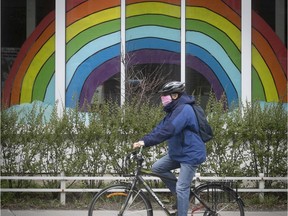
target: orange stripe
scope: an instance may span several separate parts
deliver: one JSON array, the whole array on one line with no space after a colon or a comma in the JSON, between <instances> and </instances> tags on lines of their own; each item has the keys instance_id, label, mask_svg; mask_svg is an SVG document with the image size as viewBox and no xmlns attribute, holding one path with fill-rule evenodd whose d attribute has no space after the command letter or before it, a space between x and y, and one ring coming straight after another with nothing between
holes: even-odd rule
<instances>
[{"instance_id":1,"label":"orange stripe","mask_svg":"<svg viewBox=\"0 0 288 216\"><path fill-rule=\"evenodd\" d=\"M198 0L187 0L186 6L204 7L207 8L219 14L224 17L231 22L240 29L241 27L241 20L238 14L235 12L229 7L226 4L219 0L208 1Z\"/></svg>"},{"instance_id":2,"label":"orange stripe","mask_svg":"<svg viewBox=\"0 0 288 216\"><path fill-rule=\"evenodd\" d=\"M104 1L88 1L80 5L71 11L68 12L66 17L67 19L66 21L68 26L78 20L81 19L90 14L95 13L102 10L120 5L120 0L108 0Z\"/></svg>"},{"instance_id":3,"label":"orange stripe","mask_svg":"<svg viewBox=\"0 0 288 216\"><path fill-rule=\"evenodd\" d=\"M273 47L270 47L268 41L260 34L258 30L256 30L253 25L252 32L252 42L258 50L270 70L270 72L273 77L275 85L279 98L280 98L286 95L286 84L287 80L285 76L285 72L282 67L276 55L273 51ZM215 12L220 14L225 17L234 24L241 30L241 21L240 16L236 12L232 12L231 8L229 7L221 1L217 0L212 1L192 0L187 0L187 5L200 6L208 8ZM287 96L282 99L287 103Z\"/></svg>"},{"instance_id":4,"label":"orange stripe","mask_svg":"<svg viewBox=\"0 0 288 216\"><path fill-rule=\"evenodd\" d=\"M52 11L43 19L37 27L27 39L23 44L19 53L16 58L10 71L7 79L5 82L5 88L3 92L3 104L8 105L10 105L11 100L11 96L13 89L13 84L15 80L15 78L21 65L21 64L25 58L30 48L37 39L43 32L46 28L54 19L55 15L54 11ZM20 94L20 92L17 93Z\"/></svg>"},{"instance_id":5,"label":"orange stripe","mask_svg":"<svg viewBox=\"0 0 288 216\"><path fill-rule=\"evenodd\" d=\"M259 51L268 67L269 67L270 71L272 74L277 90L278 94L280 97L285 95L286 93L286 78L284 75L284 73L280 64L273 51L267 42L259 32L254 29L252 31L253 42L255 46Z\"/></svg>"},{"instance_id":6,"label":"orange stripe","mask_svg":"<svg viewBox=\"0 0 288 216\"><path fill-rule=\"evenodd\" d=\"M27 53L17 72L13 85L11 95L10 105L19 104L22 84L23 80L28 68L36 54L47 41L55 32L55 17L54 21L48 25L44 32L40 36L32 45L31 49ZM119 4L119 0L111 0L109 1L103 1L96 3L96 1L92 1L86 2L82 4L78 7L71 11L67 13L67 25L71 24L74 21L82 18L88 14L93 13L96 11L99 11L108 7L112 6L115 2Z\"/></svg>"},{"instance_id":7,"label":"orange stripe","mask_svg":"<svg viewBox=\"0 0 288 216\"><path fill-rule=\"evenodd\" d=\"M50 37L54 34L55 30L55 21L51 22L53 23L50 23L43 33L40 36L32 45L31 49L27 52L27 56L24 59L20 67L19 68L15 78L15 80L13 84L13 89L11 95L11 105L18 104L19 104L20 99L21 89L22 83L27 70L30 64L37 53Z\"/></svg>"}]
</instances>

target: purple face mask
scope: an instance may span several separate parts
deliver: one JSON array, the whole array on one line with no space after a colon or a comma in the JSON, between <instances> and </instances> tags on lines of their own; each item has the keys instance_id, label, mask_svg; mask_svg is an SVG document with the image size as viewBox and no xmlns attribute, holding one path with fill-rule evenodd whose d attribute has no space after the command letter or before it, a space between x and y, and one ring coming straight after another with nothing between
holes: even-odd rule
<instances>
[{"instance_id":1,"label":"purple face mask","mask_svg":"<svg viewBox=\"0 0 288 216\"><path fill-rule=\"evenodd\" d=\"M170 95L165 95L167 96L161 96L161 100L163 105L164 106L168 105L171 101L172 103L172 99Z\"/></svg>"}]
</instances>

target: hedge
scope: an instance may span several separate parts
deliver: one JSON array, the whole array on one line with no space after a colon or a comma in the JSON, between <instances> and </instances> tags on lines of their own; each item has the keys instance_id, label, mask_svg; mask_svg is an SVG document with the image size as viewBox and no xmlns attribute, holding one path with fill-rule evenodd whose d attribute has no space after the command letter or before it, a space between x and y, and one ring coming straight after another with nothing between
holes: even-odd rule
<instances>
[{"instance_id":1,"label":"hedge","mask_svg":"<svg viewBox=\"0 0 288 216\"><path fill-rule=\"evenodd\" d=\"M45 115L46 107L34 105L31 110L25 110L17 111L12 108L1 110L1 140L2 144L1 153L2 160L1 169L1 175L37 175L42 174L55 176L62 172L67 176L84 175L95 176L122 173L123 169L123 158L126 153L131 150L131 144L150 131L161 119L164 115L161 106L157 106L146 103L140 105L136 102L128 103L121 107L117 104L108 101L103 104L93 106L85 113L78 109L67 109L63 111L63 117L59 118L56 104L53 109L49 118ZM268 176L287 176L287 112L280 103L269 104L263 107L257 101L243 105L227 108L224 98L219 101L210 96L206 109L207 114L215 135L214 139L206 143L208 156L206 162L199 167L201 174L225 176L258 176L261 172ZM145 151L146 157L146 163L148 167L168 149L164 143L158 146L149 148ZM50 185L54 182L45 182Z\"/></svg>"}]
</instances>

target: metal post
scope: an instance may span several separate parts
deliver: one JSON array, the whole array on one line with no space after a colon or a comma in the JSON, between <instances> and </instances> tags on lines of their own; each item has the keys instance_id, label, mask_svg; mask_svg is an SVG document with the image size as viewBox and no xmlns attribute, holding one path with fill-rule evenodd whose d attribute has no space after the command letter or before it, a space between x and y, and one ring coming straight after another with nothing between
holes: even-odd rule
<instances>
[{"instance_id":1,"label":"metal post","mask_svg":"<svg viewBox=\"0 0 288 216\"><path fill-rule=\"evenodd\" d=\"M251 61L252 55L252 41L251 43L252 37L252 5L251 0L242 0L241 3L242 3L241 10L241 95L242 105L246 105L246 102L251 102L252 88L252 59Z\"/></svg>"},{"instance_id":2,"label":"metal post","mask_svg":"<svg viewBox=\"0 0 288 216\"><path fill-rule=\"evenodd\" d=\"M27 39L34 30L36 25L36 0L26 0L26 37Z\"/></svg>"},{"instance_id":3,"label":"metal post","mask_svg":"<svg viewBox=\"0 0 288 216\"><path fill-rule=\"evenodd\" d=\"M60 201L61 205L65 205L66 203L66 191L65 193L66 185L66 181L62 179L60 185L61 192L60 197ZM61 172L61 177L64 177L65 176L64 172Z\"/></svg>"},{"instance_id":4,"label":"metal post","mask_svg":"<svg viewBox=\"0 0 288 216\"><path fill-rule=\"evenodd\" d=\"M264 173L260 173L259 176L261 179L259 181L259 189L264 190L265 188ZM262 202L264 201L264 192L260 192L259 195L259 201Z\"/></svg>"},{"instance_id":5,"label":"metal post","mask_svg":"<svg viewBox=\"0 0 288 216\"><path fill-rule=\"evenodd\" d=\"M196 173L195 178L195 188L199 186L201 184L200 179L201 174L200 173ZM199 204L199 200L195 199L195 204Z\"/></svg>"},{"instance_id":6,"label":"metal post","mask_svg":"<svg viewBox=\"0 0 288 216\"><path fill-rule=\"evenodd\" d=\"M181 82L186 82L186 0L181 0L181 77Z\"/></svg>"},{"instance_id":7,"label":"metal post","mask_svg":"<svg viewBox=\"0 0 288 216\"><path fill-rule=\"evenodd\" d=\"M63 111L65 108L65 84L66 66L65 57L66 43L65 39L66 27L66 10L65 4L66 0L55 0L55 12L56 10L55 19L55 101L58 102L57 107L57 109L59 117L63 117Z\"/></svg>"},{"instance_id":8,"label":"metal post","mask_svg":"<svg viewBox=\"0 0 288 216\"><path fill-rule=\"evenodd\" d=\"M126 69L127 65L126 52L126 2L125 0L121 0L121 41L121 48L120 59L121 63L120 80L120 87L121 85L120 92L120 105L122 106L125 102L126 86L125 88L126 76Z\"/></svg>"}]
</instances>

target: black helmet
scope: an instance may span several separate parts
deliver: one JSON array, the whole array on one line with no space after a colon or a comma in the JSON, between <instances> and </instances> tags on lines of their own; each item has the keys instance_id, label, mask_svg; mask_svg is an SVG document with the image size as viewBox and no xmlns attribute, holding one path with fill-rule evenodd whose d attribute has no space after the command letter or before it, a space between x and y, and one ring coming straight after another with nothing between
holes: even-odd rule
<instances>
[{"instance_id":1,"label":"black helmet","mask_svg":"<svg viewBox=\"0 0 288 216\"><path fill-rule=\"evenodd\" d=\"M171 81L173 82L169 82L164 85L159 91L159 93L166 94L166 95L174 93L183 93L185 90L185 83L182 83L178 81Z\"/></svg>"}]
</instances>

